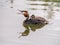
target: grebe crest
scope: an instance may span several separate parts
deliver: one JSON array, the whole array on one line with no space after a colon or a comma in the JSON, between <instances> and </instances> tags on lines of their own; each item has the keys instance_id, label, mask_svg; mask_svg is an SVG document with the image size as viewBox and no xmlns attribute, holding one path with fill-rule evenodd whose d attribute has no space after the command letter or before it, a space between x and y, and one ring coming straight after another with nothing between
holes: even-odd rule
<instances>
[{"instance_id":1,"label":"grebe crest","mask_svg":"<svg viewBox=\"0 0 60 45\"><path fill-rule=\"evenodd\" d=\"M23 10L23 11L20 12L26 17L29 17L29 15L28 11Z\"/></svg>"}]
</instances>

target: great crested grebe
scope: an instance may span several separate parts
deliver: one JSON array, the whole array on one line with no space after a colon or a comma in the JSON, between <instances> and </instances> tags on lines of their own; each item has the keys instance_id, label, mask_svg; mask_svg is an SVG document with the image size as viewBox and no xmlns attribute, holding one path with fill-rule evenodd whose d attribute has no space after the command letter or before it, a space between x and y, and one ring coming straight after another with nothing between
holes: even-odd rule
<instances>
[{"instance_id":1,"label":"great crested grebe","mask_svg":"<svg viewBox=\"0 0 60 45\"><path fill-rule=\"evenodd\" d=\"M45 19L41 17L37 17L33 14L30 18L29 20L29 15L28 11L24 10L18 10L21 12L18 14L22 14L26 17L26 21L25 19L24 23L29 24L48 24L48 21Z\"/></svg>"}]
</instances>

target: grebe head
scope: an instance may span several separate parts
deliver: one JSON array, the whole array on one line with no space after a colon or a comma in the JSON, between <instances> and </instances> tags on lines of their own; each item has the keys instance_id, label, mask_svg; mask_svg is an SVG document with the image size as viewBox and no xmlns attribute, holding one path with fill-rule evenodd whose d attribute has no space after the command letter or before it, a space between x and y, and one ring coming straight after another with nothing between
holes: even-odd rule
<instances>
[{"instance_id":1,"label":"grebe head","mask_svg":"<svg viewBox=\"0 0 60 45\"><path fill-rule=\"evenodd\" d=\"M32 21L33 20L35 19L35 15L33 14L31 17Z\"/></svg>"},{"instance_id":2,"label":"grebe head","mask_svg":"<svg viewBox=\"0 0 60 45\"><path fill-rule=\"evenodd\" d=\"M25 17L29 17L29 15L28 11L24 10L19 10L20 12L21 15L22 13Z\"/></svg>"},{"instance_id":3,"label":"grebe head","mask_svg":"<svg viewBox=\"0 0 60 45\"><path fill-rule=\"evenodd\" d=\"M34 13L31 17L31 18L35 18L35 17Z\"/></svg>"}]
</instances>

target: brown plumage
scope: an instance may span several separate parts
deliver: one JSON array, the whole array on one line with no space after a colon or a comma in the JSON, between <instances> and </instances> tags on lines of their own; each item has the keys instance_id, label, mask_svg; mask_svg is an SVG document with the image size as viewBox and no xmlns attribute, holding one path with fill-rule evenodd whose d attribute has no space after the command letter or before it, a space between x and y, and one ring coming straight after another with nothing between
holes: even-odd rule
<instances>
[{"instance_id":1,"label":"brown plumage","mask_svg":"<svg viewBox=\"0 0 60 45\"><path fill-rule=\"evenodd\" d=\"M40 23L44 24L48 24L48 21L45 19L41 17L37 17L34 15L33 14L29 20L29 15L28 11L22 10L24 11L19 10L26 18L26 20L24 22L28 24L42 24Z\"/></svg>"}]
</instances>

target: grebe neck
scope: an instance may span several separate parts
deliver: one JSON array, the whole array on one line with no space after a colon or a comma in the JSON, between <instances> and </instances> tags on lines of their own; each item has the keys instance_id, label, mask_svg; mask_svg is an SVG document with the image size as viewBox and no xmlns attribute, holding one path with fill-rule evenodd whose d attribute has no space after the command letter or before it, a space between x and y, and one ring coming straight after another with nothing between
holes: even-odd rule
<instances>
[{"instance_id":1,"label":"grebe neck","mask_svg":"<svg viewBox=\"0 0 60 45\"><path fill-rule=\"evenodd\" d=\"M27 19L25 20L29 20L29 16L25 18Z\"/></svg>"}]
</instances>

